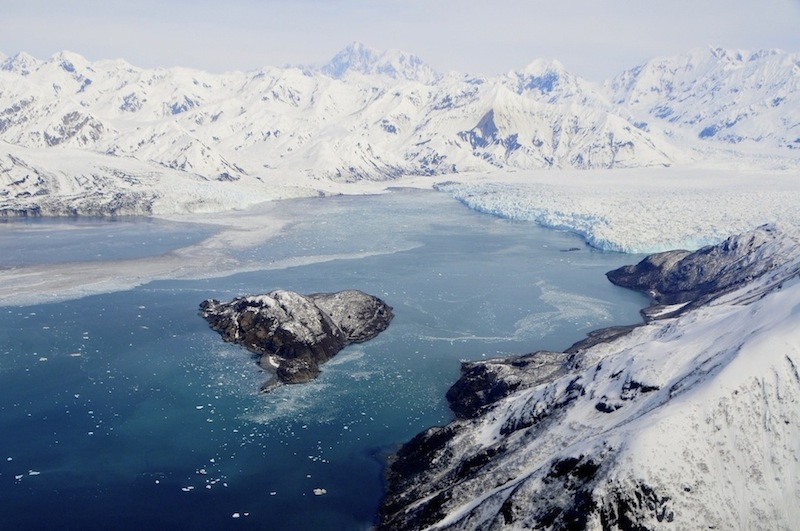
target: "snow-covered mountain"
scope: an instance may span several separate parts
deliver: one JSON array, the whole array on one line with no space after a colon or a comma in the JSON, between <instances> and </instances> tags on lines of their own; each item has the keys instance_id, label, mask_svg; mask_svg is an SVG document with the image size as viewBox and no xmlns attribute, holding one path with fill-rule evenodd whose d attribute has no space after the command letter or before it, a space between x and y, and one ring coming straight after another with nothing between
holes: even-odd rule
<instances>
[{"instance_id":1,"label":"snow-covered mountain","mask_svg":"<svg viewBox=\"0 0 800 531\"><path fill-rule=\"evenodd\" d=\"M465 363L462 378L447 395L459 419L448 425L426 430L400 449L389 471L389 491L382 508L382 529L795 529L800 518L800 317L800 233L768 225L693 253L668 251L610 275L616 282L653 293L663 305L649 309L647 325L598 332L564 353L541 352L521 357Z\"/></svg>"},{"instance_id":2,"label":"snow-covered mountain","mask_svg":"<svg viewBox=\"0 0 800 531\"><path fill-rule=\"evenodd\" d=\"M354 42L338 53L326 64L320 68L319 72L336 79L342 79L352 72L356 72L364 75L379 75L419 82L425 84L433 84L440 76L433 69L422 61L418 56L398 50L389 50L380 52L358 42Z\"/></svg>"},{"instance_id":3,"label":"snow-covered mountain","mask_svg":"<svg viewBox=\"0 0 800 531\"><path fill-rule=\"evenodd\" d=\"M160 182L180 172L188 178L230 183L224 188L241 191L293 175L307 179L343 182L390 179L403 175L436 175L504 169L561 168L624 168L671 165L716 156L730 157L731 140L747 156L753 150L796 165L800 143L798 108L799 55L775 51L749 54L711 50L677 58L656 60L627 72L603 86L572 75L557 61L538 60L519 71L489 79L453 73L439 75L414 55L396 51L378 52L355 42L321 68L275 68L219 74L181 68L146 70L120 60L91 62L74 53L61 52L43 61L22 53L0 60L0 149L3 167L13 166L11 151L35 169L46 150L70 158L104 159L103 165L114 170L106 181L106 194L127 193L126 185L112 175L126 175L130 160L154 169L154 196L161 197ZM11 187L21 176L0 173L3 212L42 210L40 200L70 186L50 186L16 195Z\"/></svg>"},{"instance_id":4,"label":"snow-covered mountain","mask_svg":"<svg viewBox=\"0 0 800 531\"><path fill-rule=\"evenodd\" d=\"M658 58L623 73L608 84L615 102L628 109L641 128L647 129L657 124L660 129L679 131L692 138L736 144L748 142L791 150L800 148L800 54L789 54L774 50L753 52L708 48L676 57Z\"/></svg>"}]
</instances>

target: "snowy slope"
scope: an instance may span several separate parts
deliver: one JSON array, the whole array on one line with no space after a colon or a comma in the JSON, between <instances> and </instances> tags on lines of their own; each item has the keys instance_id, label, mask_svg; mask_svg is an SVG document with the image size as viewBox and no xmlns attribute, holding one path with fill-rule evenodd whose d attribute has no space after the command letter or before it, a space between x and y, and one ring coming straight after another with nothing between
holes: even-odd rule
<instances>
[{"instance_id":1,"label":"snowy slope","mask_svg":"<svg viewBox=\"0 0 800 531\"><path fill-rule=\"evenodd\" d=\"M614 112L600 88L567 73L559 63L536 62L521 72L491 80L477 80L458 75L438 76L415 56L396 51L380 53L355 43L318 70L289 68L216 75L184 69L142 71L118 60L90 63L76 54L62 52L42 62L21 53L4 61L0 78L0 137L10 143L30 147L60 146L133 157L210 178L236 179L245 174L264 176L272 170L289 169L342 180L384 179L406 174L425 175L508 167L612 167L670 165L672 148L658 135L640 131Z\"/></svg>"},{"instance_id":2,"label":"snowy slope","mask_svg":"<svg viewBox=\"0 0 800 531\"><path fill-rule=\"evenodd\" d=\"M710 48L692 52L681 56L658 58L623 73L609 84L615 102L628 109L641 128L661 127L706 143L720 142L732 144L748 143L788 150L800 150L800 54L789 54L777 50L753 52Z\"/></svg>"},{"instance_id":3,"label":"snowy slope","mask_svg":"<svg viewBox=\"0 0 800 531\"><path fill-rule=\"evenodd\" d=\"M354 72L366 75L381 75L415 81L425 84L432 84L439 78L438 74L417 56L398 50L377 51L359 42L355 42L338 53L327 63L318 70L322 73L337 79L341 79Z\"/></svg>"},{"instance_id":4,"label":"snowy slope","mask_svg":"<svg viewBox=\"0 0 800 531\"><path fill-rule=\"evenodd\" d=\"M773 267L741 274L740 283L716 293L711 300L678 316L656 320L608 342L579 347L562 356L561 370L553 371L551 358L544 366L519 364L529 383L489 404L470 417L422 433L400 450L390 472L389 494L382 509L384 529L516 529L524 527L587 529L794 529L800 518L800 298L800 234L767 226L706 251L706 265L733 267L743 248L750 263L771 262Z\"/></svg>"},{"instance_id":5,"label":"snowy slope","mask_svg":"<svg viewBox=\"0 0 800 531\"><path fill-rule=\"evenodd\" d=\"M211 179L236 180L246 176L266 178L281 170L340 180L384 179L405 175L425 175L507 168L598 168L666 166L698 157L685 138L692 137L702 146L735 136L773 148L782 146L791 159L797 135L797 56L780 52L756 53L747 57L717 50L682 57L657 60L625 73L605 87L573 76L557 61L537 60L518 72L487 79L454 74L438 75L417 57L400 51L378 52L356 42L320 68L266 68L258 71L215 74L181 68L146 70L120 60L91 62L77 54L63 51L43 61L22 53L3 59L0 70L0 140L28 148L58 147L130 157ZM724 133L701 133L716 124L724 124Z\"/></svg>"},{"instance_id":6,"label":"snowy slope","mask_svg":"<svg viewBox=\"0 0 800 531\"><path fill-rule=\"evenodd\" d=\"M555 60L536 60L520 70L490 79L454 73L439 75L417 57L399 50L379 52L355 42L322 67L289 67L217 74L182 68L144 70L120 60L89 61L75 53L61 52L43 61L23 53L0 59L0 147L3 213L104 213L180 211L193 208L207 210L242 204L219 195L263 200L302 194L359 191L350 184L398 180L402 177L486 173L504 175L518 170L627 169L698 166L797 171L800 161L798 146L798 55L775 51L751 53L711 50L652 61L625 73L606 86L580 79ZM80 198L98 194L116 198L132 208L102 207ZM149 174L134 187L126 176ZM47 173L47 186L33 184ZM24 165L8 162L15 152ZM600 237L598 246L617 249ZM70 162L62 167L53 162L62 157ZM192 191L193 182L207 183ZM103 178L85 179L88 172ZM108 171L87 170L100 165Z\"/></svg>"},{"instance_id":7,"label":"snowy slope","mask_svg":"<svg viewBox=\"0 0 800 531\"><path fill-rule=\"evenodd\" d=\"M230 182L207 179L201 176L128 157L119 157L64 148L23 148L0 141L0 215L34 216L39 215L59 216L82 215L161 215L226 211L240 209L264 201L313 195L309 190L279 183L265 183L246 176L247 186L232 187Z\"/></svg>"}]
</instances>

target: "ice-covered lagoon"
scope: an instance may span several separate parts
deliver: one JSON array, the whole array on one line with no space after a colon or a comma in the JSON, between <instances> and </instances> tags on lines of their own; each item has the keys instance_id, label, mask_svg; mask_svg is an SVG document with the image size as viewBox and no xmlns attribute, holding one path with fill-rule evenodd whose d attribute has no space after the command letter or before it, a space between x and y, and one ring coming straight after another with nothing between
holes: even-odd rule
<instances>
[{"instance_id":1,"label":"ice-covered lagoon","mask_svg":"<svg viewBox=\"0 0 800 531\"><path fill-rule=\"evenodd\" d=\"M0 475L0 510L8 528L171 528L366 529L372 524L382 491L382 467L389 452L425 427L451 419L443 396L458 374L459 360L544 349L564 349L592 328L636 322L644 297L609 285L602 273L640 257L592 250L576 235L479 214L441 193L405 190L377 196L293 200L268 204L238 216L229 230L217 233L208 225L181 225L144 220L107 222L15 221L0 225L3 249L18 249L16 260L4 253L0 267ZM396 317L387 331L368 343L350 347L324 366L321 378L311 384L285 387L268 396L255 393L265 377L244 350L223 342L196 313L200 300L268 291L277 288L308 292L358 288L381 297L394 307Z\"/></svg>"}]
</instances>

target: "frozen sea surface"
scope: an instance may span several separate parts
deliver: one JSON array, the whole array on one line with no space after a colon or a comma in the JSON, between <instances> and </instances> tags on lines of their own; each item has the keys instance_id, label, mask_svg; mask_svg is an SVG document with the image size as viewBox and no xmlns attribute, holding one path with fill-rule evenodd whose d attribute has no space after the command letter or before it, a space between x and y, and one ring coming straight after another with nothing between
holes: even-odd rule
<instances>
[{"instance_id":1,"label":"frozen sea surface","mask_svg":"<svg viewBox=\"0 0 800 531\"><path fill-rule=\"evenodd\" d=\"M192 253L169 252L204 265L204 249L226 265L216 275L184 264L171 279L168 272L135 287L42 304L0 306L0 510L7 528L114 529L170 528L369 529L381 498L384 459L402 442L428 426L451 419L443 395L457 377L460 360L546 349L563 349L597 327L637 322L644 297L610 285L603 272L640 257L592 250L576 235L476 213L444 194L419 191L400 191L380 196L295 200L263 206L263 219L281 219L278 235L246 245L194 245ZM248 353L221 340L196 313L200 300L269 291L278 287L306 293L358 288L386 299L397 315L388 330L370 342L349 347L324 366L321 378L309 384L284 387L269 395L256 394L265 378ZM126 248L101 245L113 234L114 241L138 240L141 219L85 230L85 245L105 253L104 269L132 267ZM3 245L23 249L29 243L35 247L41 226L3 232ZM176 248L206 229L183 225L169 237Z\"/></svg>"},{"instance_id":2,"label":"frozen sea surface","mask_svg":"<svg viewBox=\"0 0 800 531\"><path fill-rule=\"evenodd\" d=\"M190 225L149 218L127 219L78 218L72 219L27 217L0 219L0 268L33 265L85 261L132 259L157 256L176 248L190 245L203 240L214 232L213 227L194 224Z\"/></svg>"}]
</instances>

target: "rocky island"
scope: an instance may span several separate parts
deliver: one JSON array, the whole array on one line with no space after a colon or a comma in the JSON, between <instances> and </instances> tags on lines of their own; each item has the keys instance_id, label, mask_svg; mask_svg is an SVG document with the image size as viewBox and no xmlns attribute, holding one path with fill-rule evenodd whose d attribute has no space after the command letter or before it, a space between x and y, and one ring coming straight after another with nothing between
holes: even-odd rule
<instances>
[{"instance_id":1,"label":"rocky island","mask_svg":"<svg viewBox=\"0 0 800 531\"><path fill-rule=\"evenodd\" d=\"M257 355L260 366L275 373L274 378L262 385L262 390L268 391L281 384L303 383L316 378L320 372L320 366L349 344L367 341L386 329L393 317L392 308L380 299L358 290L302 295L291 291L276 290L266 294L238 297L226 303L211 298L200 304L200 313L225 341L237 343Z\"/></svg>"},{"instance_id":2,"label":"rocky island","mask_svg":"<svg viewBox=\"0 0 800 531\"><path fill-rule=\"evenodd\" d=\"M794 529L800 517L800 369L800 234L793 229L766 226L694 252L678 251L657 254L607 274L611 282L651 294L654 304L643 312L645 324L599 331L564 352L538 352L524 356L463 363L461 378L446 395L457 419L447 425L429 428L401 447L390 462L378 529L723 529Z\"/></svg>"}]
</instances>

